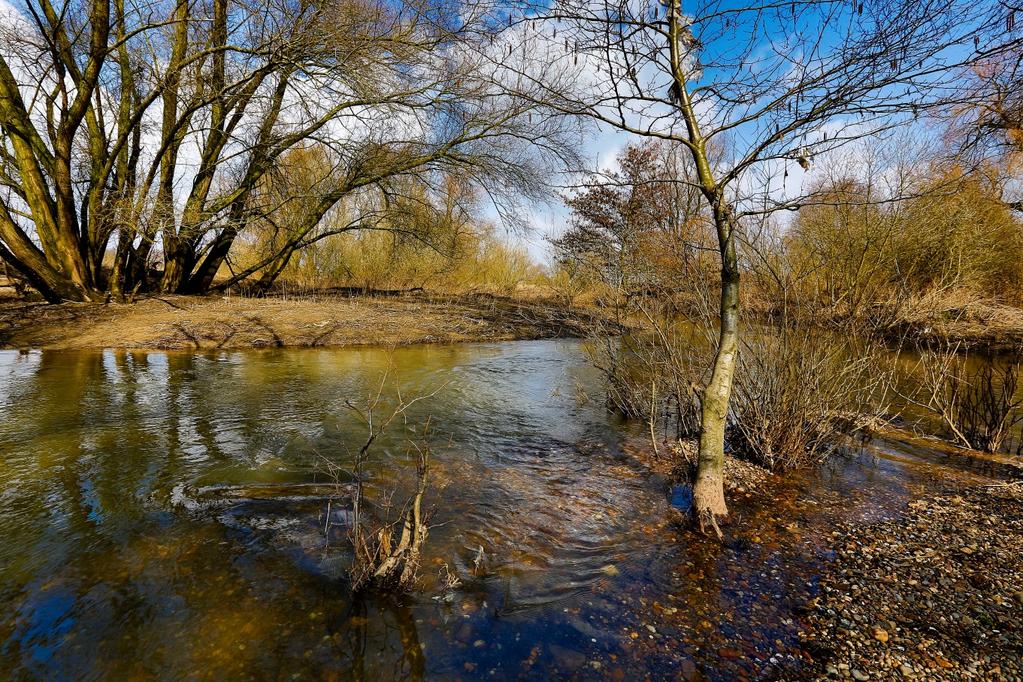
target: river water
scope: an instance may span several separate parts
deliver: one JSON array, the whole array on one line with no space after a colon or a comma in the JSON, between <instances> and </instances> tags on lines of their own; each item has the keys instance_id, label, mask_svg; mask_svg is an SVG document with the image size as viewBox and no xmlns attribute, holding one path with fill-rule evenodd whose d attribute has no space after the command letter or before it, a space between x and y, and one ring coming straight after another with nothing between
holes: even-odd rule
<instances>
[{"instance_id":1,"label":"river water","mask_svg":"<svg viewBox=\"0 0 1023 682\"><path fill-rule=\"evenodd\" d=\"M949 454L925 441L873 440L807 474L771 482L771 498L734 496L727 542L717 543L673 523L672 502L685 497L646 467L642 431L609 415L598 399L600 385L577 340L399 348L198 353L86 352L0 352L0 674L19 678L144 679L326 678L331 679L688 678L731 679L797 673L804 655L798 647L799 614L829 556L827 540L836 521L867 521L892 515L911 497L984 477L948 466ZM348 466L367 433L348 403L362 405L382 387L382 403L438 391L411 408L404 423L382 435L367 467L367 489L378 499L403 497L415 481L409 442L429 419L431 530L418 589L411 596L351 598L346 582L345 510L326 506L337 490L329 471Z\"/></svg>"}]
</instances>

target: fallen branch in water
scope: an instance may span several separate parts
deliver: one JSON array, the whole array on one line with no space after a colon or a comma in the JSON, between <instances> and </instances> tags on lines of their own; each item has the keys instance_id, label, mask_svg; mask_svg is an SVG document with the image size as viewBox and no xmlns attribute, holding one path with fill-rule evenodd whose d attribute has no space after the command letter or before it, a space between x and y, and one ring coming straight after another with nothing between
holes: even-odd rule
<instances>
[{"instance_id":1,"label":"fallen branch in water","mask_svg":"<svg viewBox=\"0 0 1023 682\"><path fill-rule=\"evenodd\" d=\"M423 509L423 499L428 483L430 450L425 441L429 428L429 420L424 424L420 436L422 442L410 441L410 451L415 450L417 457L416 469L417 481L415 492L404 504L395 520L381 519L376 527L368 529L364 511L366 499L364 467L379 436L399 417L405 418L407 411L415 404L436 394L443 386L427 394L406 400L401 394L400 389L396 389L396 401L383 419L377 417L388 375L385 371L375 396L364 408L346 400L346 405L365 425L368 431L367 439L353 457L352 522L349 527L348 536L353 548L354 558L349 572L354 592L372 588L396 591L407 591L414 585L428 533L427 519ZM337 479L340 468L328 461L328 470Z\"/></svg>"}]
</instances>

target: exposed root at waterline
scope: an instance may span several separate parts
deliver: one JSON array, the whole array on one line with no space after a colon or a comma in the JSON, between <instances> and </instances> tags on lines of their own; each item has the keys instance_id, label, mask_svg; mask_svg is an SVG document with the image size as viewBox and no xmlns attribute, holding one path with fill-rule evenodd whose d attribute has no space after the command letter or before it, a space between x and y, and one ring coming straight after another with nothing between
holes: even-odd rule
<instances>
[{"instance_id":1,"label":"exposed root at waterline","mask_svg":"<svg viewBox=\"0 0 1023 682\"><path fill-rule=\"evenodd\" d=\"M710 510L705 508L697 511L696 514L701 532L706 534L708 525L714 531L719 541L724 539L724 535L719 526L716 519L716 514Z\"/></svg>"}]
</instances>

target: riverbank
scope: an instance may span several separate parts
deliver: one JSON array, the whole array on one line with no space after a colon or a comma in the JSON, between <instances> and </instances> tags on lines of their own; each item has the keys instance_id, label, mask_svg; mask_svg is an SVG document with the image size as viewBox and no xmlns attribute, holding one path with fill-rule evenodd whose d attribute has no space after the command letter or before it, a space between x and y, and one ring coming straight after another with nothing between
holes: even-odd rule
<instances>
[{"instance_id":1,"label":"riverbank","mask_svg":"<svg viewBox=\"0 0 1023 682\"><path fill-rule=\"evenodd\" d=\"M834 557L821 581L819 596L811 602L802 641L815 660L810 672L820 679L892 680L913 679L1023 679L1023 627L1018 616L1023 608L1023 567L1018 559L1023 555L1023 484L1017 482L970 487L909 502L905 516L865 526L844 525L833 532Z\"/></svg>"},{"instance_id":2,"label":"riverbank","mask_svg":"<svg viewBox=\"0 0 1023 682\"><path fill-rule=\"evenodd\" d=\"M332 294L258 298L161 296L144 298L133 304L49 304L12 301L0 303L0 347L58 349L140 348L153 349L205 349L283 347L332 347L516 340L583 336L596 320L595 313L579 307L568 307L544 300L523 300L484 295L446 296L415 294L380 296L352 296Z\"/></svg>"},{"instance_id":3,"label":"riverbank","mask_svg":"<svg viewBox=\"0 0 1023 682\"><path fill-rule=\"evenodd\" d=\"M1023 308L990 301L951 298L946 300L910 302L899 305L878 304L864 311L855 321L887 341L915 346L943 348L952 347L990 352L1017 352L1023 349ZM830 323L847 324L847 319L837 321L824 311L818 315Z\"/></svg>"}]
</instances>

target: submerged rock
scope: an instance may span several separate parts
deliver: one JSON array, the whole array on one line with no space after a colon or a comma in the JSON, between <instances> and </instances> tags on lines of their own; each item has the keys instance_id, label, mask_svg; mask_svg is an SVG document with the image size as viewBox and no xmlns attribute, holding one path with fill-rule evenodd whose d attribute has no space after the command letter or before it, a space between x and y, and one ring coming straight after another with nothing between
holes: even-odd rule
<instances>
[{"instance_id":1,"label":"submerged rock","mask_svg":"<svg viewBox=\"0 0 1023 682\"><path fill-rule=\"evenodd\" d=\"M586 665L588 659L586 655L580 652L554 644L549 644L548 648L555 663L559 670L566 672L576 671Z\"/></svg>"}]
</instances>

